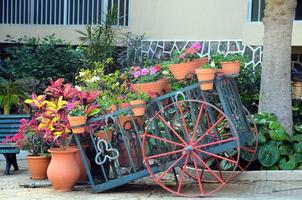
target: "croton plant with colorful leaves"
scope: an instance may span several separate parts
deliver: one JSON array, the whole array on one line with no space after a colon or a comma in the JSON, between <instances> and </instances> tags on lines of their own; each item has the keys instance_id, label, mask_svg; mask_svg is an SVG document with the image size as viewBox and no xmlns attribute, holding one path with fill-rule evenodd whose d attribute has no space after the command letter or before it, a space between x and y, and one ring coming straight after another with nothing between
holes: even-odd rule
<instances>
[{"instance_id":1,"label":"croton plant with colorful leaves","mask_svg":"<svg viewBox=\"0 0 302 200\"><path fill-rule=\"evenodd\" d=\"M43 95L32 94L32 98L24 101L33 108L33 118L29 123L25 123L24 120L18 133L13 137L7 140L8 141L16 142L20 146L24 146L26 142L28 132L36 134L41 141L57 146L59 146L64 149L67 143L67 140L71 132L70 123L69 125L68 116L69 110L75 108L72 106L81 105L85 108L85 115L90 116L97 114L99 111L98 105L94 103L96 98L100 95L98 91L80 91L70 84L64 84L64 79L60 78L59 80L49 82L51 83L46 89Z\"/></svg>"}]
</instances>

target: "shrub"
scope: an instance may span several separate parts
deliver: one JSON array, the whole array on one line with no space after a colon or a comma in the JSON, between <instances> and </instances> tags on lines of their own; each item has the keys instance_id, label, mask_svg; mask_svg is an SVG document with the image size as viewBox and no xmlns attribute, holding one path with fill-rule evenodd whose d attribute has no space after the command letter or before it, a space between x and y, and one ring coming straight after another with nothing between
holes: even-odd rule
<instances>
[{"instance_id":1,"label":"shrub","mask_svg":"<svg viewBox=\"0 0 302 200\"><path fill-rule=\"evenodd\" d=\"M16 80L21 78L28 77L33 77L39 81L39 87L46 85L50 79L56 79L60 77L64 77L66 81L73 82L75 74L78 70L78 68L82 65L81 60L82 56L80 52L74 49L68 44L67 44L62 40L56 39L54 35L50 35L43 38L28 38L24 37L15 41L12 37L8 36L8 39L16 45L9 47L5 49L5 53L9 56L4 60L5 67L11 70L11 77Z\"/></svg>"}]
</instances>

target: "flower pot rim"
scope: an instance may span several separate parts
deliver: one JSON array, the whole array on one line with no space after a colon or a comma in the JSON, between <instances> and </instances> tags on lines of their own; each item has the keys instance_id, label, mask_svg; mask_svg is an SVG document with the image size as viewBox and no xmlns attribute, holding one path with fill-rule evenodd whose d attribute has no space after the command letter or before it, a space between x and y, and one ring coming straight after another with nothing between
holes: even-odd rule
<instances>
[{"instance_id":1,"label":"flower pot rim","mask_svg":"<svg viewBox=\"0 0 302 200\"><path fill-rule=\"evenodd\" d=\"M50 156L45 156L37 155L39 156L31 155L27 155L26 158L29 159L33 160L36 159L50 159Z\"/></svg>"},{"instance_id":2,"label":"flower pot rim","mask_svg":"<svg viewBox=\"0 0 302 200\"><path fill-rule=\"evenodd\" d=\"M69 116L68 114L68 118L87 118L87 115L77 116Z\"/></svg>"},{"instance_id":3,"label":"flower pot rim","mask_svg":"<svg viewBox=\"0 0 302 200\"><path fill-rule=\"evenodd\" d=\"M130 102L130 105L136 105L137 103L140 104L144 104L147 102L144 100L139 99L135 100L131 100ZM136 104L133 104L134 103Z\"/></svg>"},{"instance_id":4,"label":"flower pot rim","mask_svg":"<svg viewBox=\"0 0 302 200\"><path fill-rule=\"evenodd\" d=\"M76 151L80 151L76 148L72 147L67 147L63 150L59 147L55 148L50 148L48 151L48 152L58 154L73 153L78 152Z\"/></svg>"}]
</instances>

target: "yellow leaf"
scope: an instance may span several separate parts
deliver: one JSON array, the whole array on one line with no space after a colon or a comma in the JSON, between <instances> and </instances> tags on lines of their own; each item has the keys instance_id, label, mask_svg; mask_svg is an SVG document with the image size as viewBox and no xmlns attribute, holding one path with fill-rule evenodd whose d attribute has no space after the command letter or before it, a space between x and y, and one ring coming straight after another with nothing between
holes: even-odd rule
<instances>
[{"instance_id":1,"label":"yellow leaf","mask_svg":"<svg viewBox=\"0 0 302 200\"><path fill-rule=\"evenodd\" d=\"M26 104L32 104L33 102L33 100L32 99L28 99L24 101Z\"/></svg>"},{"instance_id":2,"label":"yellow leaf","mask_svg":"<svg viewBox=\"0 0 302 200\"><path fill-rule=\"evenodd\" d=\"M52 102L48 101L47 103L48 107L54 108L57 109L57 105Z\"/></svg>"},{"instance_id":3,"label":"yellow leaf","mask_svg":"<svg viewBox=\"0 0 302 200\"><path fill-rule=\"evenodd\" d=\"M55 136L60 136L62 133L63 132L57 131L53 133Z\"/></svg>"}]
</instances>

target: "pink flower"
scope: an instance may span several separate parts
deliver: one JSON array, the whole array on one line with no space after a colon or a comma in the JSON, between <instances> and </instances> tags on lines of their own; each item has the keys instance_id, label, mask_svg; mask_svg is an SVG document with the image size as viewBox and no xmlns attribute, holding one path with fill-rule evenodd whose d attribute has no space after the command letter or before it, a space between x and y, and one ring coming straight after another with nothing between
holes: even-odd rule
<instances>
[{"instance_id":1,"label":"pink flower","mask_svg":"<svg viewBox=\"0 0 302 200\"><path fill-rule=\"evenodd\" d=\"M23 124L27 123L26 119L24 118L23 117L20 121L21 124Z\"/></svg>"},{"instance_id":2,"label":"pink flower","mask_svg":"<svg viewBox=\"0 0 302 200\"><path fill-rule=\"evenodd\" d=\"M199 51L202 47L200 43L198 42L194 42L191 47L192 48L193 48L197 51Z\"/></svg>"},{"instance_id":3,"label":"pink flower","mask_svg":"<svg viewBox=\"0 0 302 200\"><path fill-rule=\"evenodd\" d=\"M196 49L192 47L188 48L186 51L186 53L191 54L195 54L196 53Z\"/></svg>"},{"instance_id":4,"label":"pink flower","mask_svg":"<svg viewBox=\"0 0 302 200\"><path fill-rule=\"evenodd\" d=\"M148 68L143 68L141 71L141 75L144 76L148 75L150 71L149 70Z\"/></svg>"},{"instance_id":5,"label":"pink flower","mask_svg":"<svg viewBox=\"0 0 302 200\"><path fill-rule=\"evenodd\" d=\"M185 59L186 58L186 54L184 53L183 53L179 55L180 60L181 59Z\"/></svg>"},{"instance_id":6,"label":"pink flower","mask_svg":"<svg viewBox=\"0 0 302 200\"><path fill-rule=\"evenodd\" d=\"M142 75L141 72L142 71L138 71L134 72L133 76L136 78L140 77Z\"/></svg>"},{"instance_id":7,"label":"pink flower","mask_svg":"<svg viewBox=\"0 0 302 200\"><path fill-rule=\"evenodd\" d=\"M154 75L155 74L158 72L156 67L151 67L150 70L150 74Z\"/></svg>"}]
</instances>

